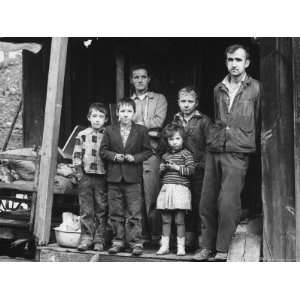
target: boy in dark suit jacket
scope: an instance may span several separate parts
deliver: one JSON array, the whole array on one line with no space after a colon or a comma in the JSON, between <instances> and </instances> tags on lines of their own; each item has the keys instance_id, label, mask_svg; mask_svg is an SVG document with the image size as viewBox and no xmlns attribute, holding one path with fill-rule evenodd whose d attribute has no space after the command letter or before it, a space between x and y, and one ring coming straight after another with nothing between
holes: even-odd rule
<instances>
[{"instance_id":1,"label":"boy in dark suit jacket","mask_svg":"<svg viewBox=\"0 0 300 300\"><path fill-rule=\"evenodd\" d=\"M134 123L132 120L135 113L135 102L129 98L123 98L118 102L117 109L117 113L119 120L118 124L107 127L101 144L100 151L101 157L107 161L108 202L110 222L113 228L113 239L112 246L108 251L112 254L118 253L124 249L125 245L125 236L127 241L131 247L133 255L141 255L143 251L143 244L141 239L142 199L142 181L143 175L142 162L152 155L150 143L146 127Z\"/></svg>"}]
</instances>

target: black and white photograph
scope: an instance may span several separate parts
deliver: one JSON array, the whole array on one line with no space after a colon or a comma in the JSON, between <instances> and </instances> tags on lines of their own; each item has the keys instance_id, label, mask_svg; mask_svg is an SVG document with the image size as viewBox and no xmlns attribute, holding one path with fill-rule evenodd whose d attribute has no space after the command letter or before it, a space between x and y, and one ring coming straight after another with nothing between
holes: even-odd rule
<instances>
[{"instance_id":1,"label":"black and white photograph","mask_svg":"<svg viewBox=\"0 0 300 300\"><path fill-rule=\"evenodd\" d=\"M230 286L230 275L240 277L236 284L241 289L240 279L251 269L250 277L262 284L260 270L265 269L273 274L288 272L287 265L294 269L300 258L300 39L293 30L270 32L267 20L255 27L254 11L262 15L258 8L251 7L248 14L243 13L247 5L231 9L231 1L219 7L211 17L192 5L181 3L180 10L171 15L171 6L161 5L169 11L164 20L156 2L147 10L135 5L134 10L122 11L126 4L110 4L110 11L116 10L116 14L106 15L99 9L99 19L104 19L99 27L97 13L90 8L82 11L83 18L78 18L81 9L63 17L64 11L53 5L45 19L59 22L53 28L45 23L46 30L34 31L25 29L27 25L32 29L43 23L38 11L32 26L15 19L18 28L1 32L0 41L0 271L4 265L2 277L11 266L10 274L37 269L28 275L28 290L34 290L37 285L34 274L44 272L43 293L54 284L46 283L56 276L61 288L64 277L71 291L77 293L72 278L77 277L80 299L91 297L84 293L85 285L94 286L98 272L108 283L106 297L115 290L119 299L124 284L128 288L144 299L164 298L168 289L177 296L176 287L180 287L180 297L203 296L194 292L200 272L199 289L204 276L218 293ZM201 26L196 22L203 17Z\"/></svg>"}]
</instances>

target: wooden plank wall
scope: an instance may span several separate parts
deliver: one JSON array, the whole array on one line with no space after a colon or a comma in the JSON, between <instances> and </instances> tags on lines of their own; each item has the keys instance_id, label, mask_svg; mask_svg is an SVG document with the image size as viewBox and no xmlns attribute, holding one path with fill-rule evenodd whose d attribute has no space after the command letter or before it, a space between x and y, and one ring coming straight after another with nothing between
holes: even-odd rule
<instances>
[{"instance_id":1,"label":"wooden plank wall","mask_svg":"<svg viewBox=\"0 0 300 300\"><path fill-rule=\"evenodd\" d=\"M294 157L295 163L294 161L295 169L295 191L296 213L296 260L300 262L300 38L292 38L293 54L293 75L294 97Z\"/></svg>"},{"instance_id":2,"label":"wooden plank wall","mask_svg":"<svg viewBox=\"0 0 300 300\"><path fill-rule=\"evenodd\" d=\"M262 132L272 129L272 136L262 148L262 193L264 220L263 227L263 250L264 260L269 261L287 261L295 259L295 212L294 189L294 160L293 137L293 97L292 74L292 42L291 38L263 38L260 40L261 46L261 81L263 86L262 109Z\"/></svg>"}]
</instances>

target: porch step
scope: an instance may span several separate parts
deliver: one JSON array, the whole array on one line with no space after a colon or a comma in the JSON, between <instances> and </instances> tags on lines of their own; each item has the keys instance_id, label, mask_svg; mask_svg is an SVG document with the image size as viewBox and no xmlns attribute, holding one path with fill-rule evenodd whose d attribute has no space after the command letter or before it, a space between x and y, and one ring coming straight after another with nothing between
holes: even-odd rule
<instances>
[{"instance_id":1,"label":"porch step","mask_svg":"<svg viewBox=\"0 0 300 300\"><path fill-rule=\"evenodd\" d=\"M104 251L103 252L89 251L81 252L76 249L72 248L65 248L61 247L56 244L49 244L48 246L38 247L38 251L37 255L36 260L43 262L87 262L91 261L106 262L147 262L178 261L187 262L192 260L194 253L188 254L185 256L178 256L172 253L167 255L160 256L156 254L156 250L151 250L145 249L144 254L138 257L132 256L131 253L122 252L115 255L110 254Z\"/></svg>"}]
</instances>

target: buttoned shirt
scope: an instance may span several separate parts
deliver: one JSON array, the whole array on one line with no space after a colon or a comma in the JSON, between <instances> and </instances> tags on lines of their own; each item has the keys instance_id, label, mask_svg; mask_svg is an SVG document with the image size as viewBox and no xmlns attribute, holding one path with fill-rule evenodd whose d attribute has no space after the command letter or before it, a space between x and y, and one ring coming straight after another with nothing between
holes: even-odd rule
<instances>
[{"instance_id":1,"label":"buttoned shirt","mask_svg":"<svg viewBox=\"0 0 300 300\"><path fill-rule=\"evenodd\" d=\"M136 108L135 121L136 123L141 125L145 125L147 117L148 117L148 112L149 100L148 93L145 93L145 94L137 96L136 94L133 94L132 98L135 102L136 104Z\"/></svg>"},{"instance_id":2,"label":"buttoned shirt","mask_svg":"<svg viewBox=\"0 0 300 300\"><path fill-rule=\"evenodd\" d=\"M101 141L102 141L104 129L96 130L90 127L78 133L75 140L75 144L73 154L73 165L76 167L81 166L85 173L90 174L104 174L106 173L102 159L100 157L100 153L99 153Z\"/></svg>"},{"instance_id":3,"label":"buttoned shirt","mask_svg":"<svg viewBox=\"0 0 300 300\"><path fill-rule=\"evenodd\" d=\"M120 124L120 133L122 140L123 146L125 147L127 140L131 130L132 126L131 124L127 126L124 126Z\"/></svg>"},{"instance_id":4,"label":"buttoned shirt","mask_svg":"<svg viewBox=\"0 0 300 300\"><path fill-rule=\"evenodd\" d=\"M228 89L229 103L227 103L228 111L229 112L230 112L232 105L234 101L234 99L241 86L242 82L244 82L246 78L246 73L245 73L242 79L238 84L238 85L233 88L231 84L230 83L230 76L228 75L224 78L222 82L226 87Z\"/></svg>"}]
</instances>

